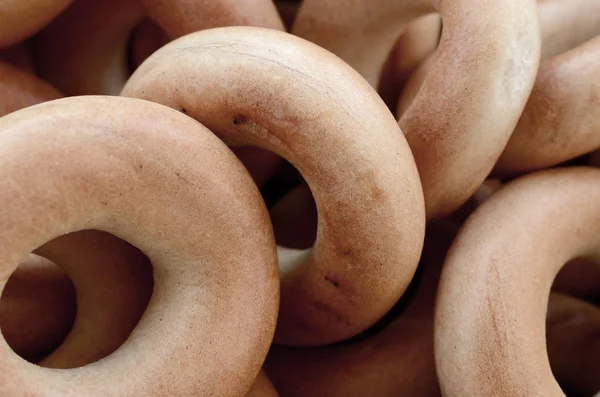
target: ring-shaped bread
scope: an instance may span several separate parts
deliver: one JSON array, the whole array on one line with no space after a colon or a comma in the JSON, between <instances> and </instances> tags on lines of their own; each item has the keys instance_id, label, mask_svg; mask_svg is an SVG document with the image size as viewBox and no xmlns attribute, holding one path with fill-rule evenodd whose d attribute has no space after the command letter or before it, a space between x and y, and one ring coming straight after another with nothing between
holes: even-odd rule
<instances>
[{"instance_id":1,"label":"ring-shaped bread","mask_svg":"<svg viewBox=\"0 0 600 397\"><path fill-rule=\"evenodd\" d=\"M167 30L172 38L196 31L216 27L247 24L283 30L283 25L271 0L218 0L153 2L146 2L135 0L87 0L75 2L48 26L41 33L36 41L36 55L40 75L46 79L67 95L118 95L131 73L131 40L136 28L148 16L163 27L175 23L176 30ZM159 48L163 43L158 41L150 53ZM181 12L186 17L176 17ZM145 9L140 3L149 7Z\"/></svg>"},{"instance_id":2,"label":"ring-shaped bread","mask_svg":"<svg viewBox=\"0 0 600 397\"><path fill-rule=\"evenodd\" d=\"M494 168L494 174L501 176L512 176L549 167L593 151L600 148L600 66L600 34L594 38L577 47L543 62L541 66L531 95L516 127L507 145Z\"/></svg>"},{"instance_id":3,"label":"ring-shaped bread","mask_svg":"<svg viewBox=\"0 0 600 397\"><path fill-rule=\"evenodd\" d=\"M253 27L229 27L202 31L185 36L162 47L137 69L124 88L122 95L155 101L181 111L201 122L229 144L251 145L272 151L292 163L305 178L315 198L318 211L318 227L315 245L310 250L298 251L280 258L282 274L282 292L276 342L286 344L314 345L334 342L353 336L373 324L391 308L404 292L415 272L423 242L425 218L422 190L411 152L394 118L373 89L352 68L324 49L287 33Z\"/></svg>"},{"instance_id":4,"label":"ring-shaped bread","mask_svg":"<svg viewBox=\"0 0 600 397\"><path fill-rule=\"evenodd\" d=\"M77 301L77 315L71 330L61 345L48 356L38 363L44 367L59 368L74 368L94 362L108 355L118 348L127 338L139 321L147 305L152 293L152 268L146 256L126 242L107 233L94 230L84 230L58 237L34 251L66 269L85 266L86 272L72 272L72 281L76 289Z\"/></svg>"},{"instance_id":5,"label":"ring-shaped bread","mask_svg":"<svg viewBox=\"0 0 600 397\"><path fill-rule=\"evenodd\" d=\"M448 397L493 396L565 396L551 372L546 345L546 312L551 285L560 268L573 258L586 257L599 258L600 251L600 170L581 167L548 170L522 177L506 185L487 200L470 216L456 238L446 258L438 290L435 318L435 347L436 367L443 395Z\"/></svg>"},{"instance_id":6,"label":"ring-shaped bread","mask_svg":"<svg viewBox=\"0 0 600 397\"><path fill-rule=\"evenodd\" d=\"M361 397L366 396L389 397L406 396L439 397L440 393L436 378L433 348L433 312L438 280L444 256L456 233L457 227L449 223L436 222L428 225L420 266L421 273L408 300L392 320L376 331L337 345L307 348L303 347L272 346L265 364L267 373L282 396L293 397L314 396L325 397Z\"/></svg>"},{"instance_id":7,"label":"ring-shaped bread","mask_svg":"<svg viewBox=\"0 0 600 397\"><path fill-rule=\"evenodd\" d=\"M535 80L540 58L540 36L535 0L417 0L405 1L391 0L376 2L368 0L354 1L349 5L340 0L305 0L300 9L292 32L335 53L361 73L373 86L377 86L382 67L398 35L407 24L425 14L438 10L443 20L443 32L429 73L417 95L399 121L415 157L424 191L428 219L437 218L451 213L468 200L488 175L506 144L522 112Z\"/></svg>"},{"instance_id":8,"label":"ring-shaped bread","mask_svg":"<svg viewBox=\"0 0 600 397\"><path fill-rule=\"evenodd\" d=\"M40 75L68 95L114 95L120 92L137 63L141 63L137 56L151 53L168 41L168 36L153 38L140 38L146 47L143 52L134 52L140 43L137 28L144 24L143 19L149 16L151 20L167 30L173 37L200 30L222 26L251 25L280 30L285 29L271 0L248 0L156 1L141 2L148 8L142 7L139 0L87 0L75 2L36 38L36 54ZM279 160L275 155L253 148L240 147L233 150L246 166L258 185L264 184L271 176Z\"/></svg>"},{"instance_id":9,"label":"ring-shaped bread","mask_svg":"<svg viewBox=\"0 0 600 397\"><path fill-rule=\"evenodd\" d=\"M83 229L103 230L131 243L147 255L153 265L154 291L147 310L127 341L111 355L93 364L75 369L50 370L30 364L19 358L0 337L0 394L10 396L40 395L45 397L194 395L237 396L247 392L259 371L273 335L277 313L279 285L274 241L266 210L256 187L243 167L220 140L195 121L163 106L133 99L113 97L73 97L49 102L15 112L0 119L0 192L4 210L0 214L0 290L21 259L30 252L59 235ZM73 279L86 270L84 263L66 269Z\"/></svg>"}]
</instances>

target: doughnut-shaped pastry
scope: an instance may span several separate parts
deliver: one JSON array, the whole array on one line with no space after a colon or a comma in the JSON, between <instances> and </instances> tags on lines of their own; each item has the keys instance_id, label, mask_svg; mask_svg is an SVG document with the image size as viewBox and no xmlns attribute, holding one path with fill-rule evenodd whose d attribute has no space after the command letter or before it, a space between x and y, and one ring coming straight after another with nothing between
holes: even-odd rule
<instances>
[{"instance_id":1,"label":"doughnut-shaped pastry","mask_svg":"<svg viewBox=\"0 0 600 397\"><path fill-rule=\"evenodd\" d=\"M360 397L369 396L386 397L409 396L439 397L440 393L436 378L433 349L433 311L437 282L444 256L456 232L456 227L447 223L436 222L428 225L420 268L424 271L418 280L416 292L398 316L377 333L338 345L312 348L299 348L272 346L264 367L282 396L291 397L309 396L346 397Z\"/></svg>"},{"instance_id":2,"label":"doughnut-shaped pastry","mask_svg":"<svg viewBox=\"0 0 600 397\"><path fill-rule=\"evenodd\" d=\"M18 111L0 119L0 192L4 210L0 214L0 290L22 257L45 242L74 230L91 229L103 230L131 243L147 255L153 265L154 291L146 312L129 338L119 349L99 362L81 368L52 371L28 364L14 354L0 337L0 396L40 395L46 397L192 395L237 396L246 393L258 373L272 338L276 321L279 286L273 235L259 192L242 166L221 141L195 121L160 105L132 99L113 97L77 97L57 100ZM89 269L84 263L66 269L74 280Z\"/></svg>"},{"instance_id":3,"label":"doughnut-shaped pastry","mask_svg":"<svg viewBox=\"0 0 600 397\"><path fill-rule=\"evenodd\" d=\"M210 28L232 26L255 26L278 30L285 30L283 23L272 0L196 0L192 1L186 0L138 0L145 8L152 19L158 23L161 28L174 38L193 32Z\"/></svg>"},{"instance_id":4,"label":"doughnut-shaped pastry","mask_svg":"<svg viewBox=\"0 0 600 397\"><path fill-rule=\"evenodd\" d=\"M0 61L0 90L3 94L0 98L0 117L20 109L47 101L59 98L62 96L54 87L31 74L21 70L18 68L5 62Z\"/></svg>"},{"instance_id":5,"label":"doughnut-shaped pastry","mask_svg":"<svg viewBox=\"0 0 600 397\"><path fill-rule=\"evenodd\" d=\"M598 366L598 358L600 354L600 308L589 303L563 294L553 293L550 297L546 326L548 353L552 370L561 385L569 395L591 396L600 391L600 366Z\"/></svg>"},{"instance_id":6,"label":"doughnut-shaped pastry","mask_svg":"<svg viewBox=\"0 0 600 397\"><path fill-rule=\"evenodd\" d=\"M34 254L30 254L19 266L6 283L0 302L0 329L4 338L13 351L20 356L34 362L46 356L56 348L64 340L72 326L77 310L75 291L73 284L64 270L50 261Z\"/></svg>"},{"instance_id":7,"label":"doughnut-shaped pastry","mask_svg":"<svg viewBox=\"0 0 600 397\"><path fill-rule=\"evenodd\" d=\"M377 86L382 67L398 35L409 22L430 12L438 11L442 17L444 28L431 70L418 94L399 122L415 157L424 191L428 220L452 213L469 198L488 175L514 129L534 82L539 63L540 51L540 39L535 0L486 1L462 0L428 0L375 2L368 0L354 1L350 7L339 0L304 0L293 28L294 34L314 42L338 55L363 75L373 86Z\"/></svg>"},{"instance_id":8,"label":"doughnut-shaped pastry","mask_svg":"<svg viewBox=\"0 0 600 397\"><path fill-rule=\"evenodd\" d=\"M435 318L435 353L438 376L444 396L565 396L551 373L546 347L545 324L548 295L555 276L564 264L576 257L598 257L600 242L600 170L582 167L555 169L527 175L504 186L473 213L461 230L446 258L438 291Z\"/></svg>"},{"instance_id":9,"label":"doughnut-shaped pastry","mask_svg":"<svg viewBox=\"0 0 600 397\"><path fill-rule=\"evenodd\" d=\"M582 44L600 33L600 3L596 0L538 0L538 13L540 22L542 43L541 52L541 59L543 60L551 58L577 46Z\"/></svg>"},{"instance_id":10,"label":"doughnut-shaped pastry","mask_svg":"<svg viewBox=\"0 0 600 397\"><path fill-rule=\"evenodd\" d=\"M105 0L77 1L38 37L36 52L41 75L68 95L103 94L115 95L120 92L131 73L131 63L137 67L143 60L138 57L149 55L169 40L161 35L162 31L151 33L160 37L141 38L144 49L139 51L140 39L131 43L130 38L136 38L137 28L147 15L146 10L140 6L139 1ZM150 16L163 27L176 22L175 28L168 30L173 36L218 26L251 24L283 30L283 25L271 0L236 0L170 1L149 1L144 3ZM269 179L279 159L255 148L236 148L235 153L247 167L257 184L262 185ZM135 50L135 54L130 54L130 49Z\"/></svg>"},{"instance_id":11,"label":"doughnut-shaped pastry","mask_svg":"<svg viewBox=\"0 0 600 397\"><path fill-rule=\"evenodd\" d=\"M538 14L540 22L541 38L541 59L544 60L555 56L571 49L589 40L600 33L600 3L596 0L538 0ZM396 111L397 117L401 117L417 95L433 63L434 57L430 55L409 78L401 95Z\"/></svg>"},{"instance_id":12,"label":"doughnut-shaped pastry","mask_svg":"<svg viewBox=\"0 0 600 397\"><path fill-rule=\"evenodd\" d=\"M600 116L600 61L600 35L579 46L544 62L540 68L532 94L511 138L495 166L494 173L500 176L510 176L552 166L600 148Z\"/></svg>"},{"instance_id":13,"label":"doughnut-shaped pastry","mask_svg":"<svg viewBox=\"0 0 600 397\"><path fill-rule=\"evenodd\" d=\"M3 0L0 4L0 48L4 48L16 44L37 32L47 24L61 12L73 0Z\"/></svg>"},{"instance_id":14,"label":"doughnut-shaped pastry","mask_svg":"<svg viewBox=\"0 0 600 397\"><path fill-rule=\"evenodd\" d=\"M313 345L335 342L352 336L372 325L390 309L406 289L415 271L422 246L425 218L422 192L412 154L396 122L375 91L350 67L322 48L286 33L254 27L228 27L208 30L191 34L170 43L153 54L130 78L122 94L158 102L179 110L201 122L230 144L252 145L273 151L293 164L304 177L314 195L318 211L317 239L312 249L281 258L282 290L276 342L286 344Z\"/></svg>"},{"instance_id":15,"label":"doughnut-shaped pastry","mask_svg":"<svg viewBox=\"0 0 600 397\"><path fill-rule=\"evenodd\" d=\"M146 308L152 292L152 268L145 255L129 244L107 233L94 230L85 230L59 237L39 248L36 252L67 269L85 267L85 272L73 273L72 280L77 291L78 312L73 328L63 343L49 356L40 362L41 366L56 368L74 368L94 362L110 354L124 342L137 324Z\"/></svg>"},{"instance_id":16,"label":"doughnut-shaped pastry","mask_svg":"<svg viewBox=\"0 0 600 397\"><path fill-rule=\"evenodd\" d=\"M303 0L293 28L293 33L309 40L335 53L362 74L372 85L376 86L384 64L399 35L411 21L434 11L439 11L444 21L444 32L441 42L440 62L454 50L461 50L454 53L456 60L469 60L489 69L488 74L494 69L503 69L511 66L518 69L519 65L513 58L522 53L528 55L521 66L528 61L535 63L531 58L537 58L535 26L535 1L490 2L485 4L486 12L482 12L475 16L466 10L476 4L469 0L416 0L408 2L401 2L390 0L384 2L354 1L350 6L339 0ZM500 53L494 55L494 59L477 61L477 57L488 43L494 46L494 50L510 55L512 61L499 65ZM499 34L503 35L504 41L493 40ZM468 46L459 40L470 40ZM505 81L512 86L517 82ZM519 37L520 32L526 36ZM479 2L478 7L484 6ZM488 47L487 54L491 52Z\"/></svg>"},{"instance_id":17,"label":"doughnut-shaped pastry","mask_svg":"<svg viewBox=\"0 0 600 397\"><path fill-rule=\"evenodd\" d=\"M58 266L44 258L30 253L25 261L21 263L6 284L0 304L0 328L5 339L11 348L22 357L34 361L46 355L60 344L65 338L73 323L77 309L74 287L66 272ZM245 397L277 397L278 394L262 369ZM73 359L82 361L78 354L81 350L77 351L71 350L74 354L63 363L73 367ZM114 326L119 326L119 322L113 321Z\"/></svg>"},{"instance_id":18,"label":"doughnut-shaped pastry","mask_svg":"<svg viewBox=\"0 0 600 397\"><path fill-rule=\"evenodd\" d=\"M46 29L42 32L37 40L36 51L40 74L42 76L68 95L104 94L118 95L131 73L130 62L130 40L136 29L149 14L158 23L163 27L171 23L176 23L176 29L167 30L173 37L199 30L222 26L252 24L274 28L283 29L278 15L271 0L246 0L242 1L218 0L190 1L146 2L135 0L87 0L75 2ZM168 40L164 36L161 41L149 40L146 45L156 45L144 51L148 56ZM176 22L178 12L184 12L185 18ZM238 3L239 7L233 7L233 3ZM141 3L149 8L144 8Z\"/></svg>"},{"instance_id":19,"label":"doughnut-shaped pastry","mask_svg":"<svg viewBox=\"0 0 600 397\"><path fill-rule=\"evenodd\" d=\"M381 78L378 84L378 92L390 109L396 109L399 96L410 76L427 57L434 52L439 42L442 27L440 15L436 13L432 13L421 17L409 24L400 35L396 41L391 52L382 68L381 74Z\"/></svg>"}]
</instances>

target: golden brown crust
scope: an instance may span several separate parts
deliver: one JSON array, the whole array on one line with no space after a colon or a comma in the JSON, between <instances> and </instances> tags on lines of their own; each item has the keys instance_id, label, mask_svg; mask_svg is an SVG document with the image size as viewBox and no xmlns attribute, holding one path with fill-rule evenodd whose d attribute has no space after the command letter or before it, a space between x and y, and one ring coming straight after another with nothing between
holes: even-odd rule
<instances>
[{"instance_id":1,"label":"golden brown crust","mask_svg":"<svg viewBox=\"0 0 600 397\"><path fill-rule=\"evenodd\" d=\"M293 261L279 264L282 270L282 301L276 341L288 344L323 344L347 338L370 326L386 312L402 294L413 276L422 246L424 223L422 192L410 150L394 118L374 91L355 71L325 50L294 36L273 30L249 27L231 27L198 32L174 41L153 54L133 75L124 88L123 95L155 101L179 110L197 119L229 143L254 145L270 150L287 159L303 174L315 197L319 214L319 228L315 245L309 252L297 252Z\"/></svg>"},{"instance_id":2,"label":"golden brown crust","mask_svg":"<svg viewBox=\"0 0 600 397\"><path fill-rule=\"evenodd\" d=\"M561 267L572 258L583 256L596 256L600 245L600 170L588 168L565 168L545 171L523 177L504 186L475 211L463 227L446 258L438 291L435 322L435 351L437 371L443 394L449 396L564 396L550 369L545 342L545 320L548 295L555 276Z\"/></svg>"},{"instance_id":3,"label":"golden brown crust","mask_svg":"<svg viewBox=\"0 0 600 397\"><path fill-rule=\"evenodd\" d=\"M0 228L0 279L2 288L20 259L45 242L73 230L94 229L106 231L138 247L152 262L154 274L154 292L144 316L127 341L115 353L92 365L58 372L25 365L0 339L0 395L43 394L48 397L115 396L121 397L210 395L222 397L243 394L248 390L259 371L274 333L278 306L279 284L274 240L267 213L258 191L243 167L220 140L195 121L163 106L144 101L114 97L75 97L57 100L18 111L0 119L0 152L3 210L0 214L0 224L12 226ZM86 266L73 266L73 280L86 271Z\"/></svg>"},{"instance_id":4,"label":"golden brown crust","mask_svg":"<svg viewBox=\"0 0 600 397\"><path fill-rule=\"evenodd\" d=\"M341 7L339 0L304 0L292 32L330 50L346 61L364 76L373 86L377 85L381 68L398 35L409 22L430 12L439 11L444 24L442 36L431 69L417 95L399 121L402 130L406 136L415 158L423 186L428 220L450 214L467 200L488 175L513 131L534 83L540 56L540 38L535 0L504 1L442 0L389 1L379 2L356 0ZM480 13L469 11L476 8L487 10Z\"/></svg>"},{"instance_id":5,"label":"golden brown crust","mask_svg":"<svg viewBox=\"0 0 600 397\"><path fill-rule=\"evenodd\" d=\"M544 62L541 67L531 96L515 130L495 167L495 175L511 176L552 166L600 148L600 119L598 115L600 108L600 35L580 46Z\"/></svg>"},{"instance_id":6,"label":"golden brown crust","mask_svg":"<svg viewBox=\"0 0 600 397\"><path fill-rule=\"evenodd\" d=\"M435 294L441 266L446 252L457 229L449 224L429 224L421 263L423 272L415 293L407 305L394 320L377 333L361 337L357 340L331 346L311 348L299 348L272 346L265 364L266 371L282 396L295 397L311 396L320 397L361 397L368 396L387 397L408 396L441 397L435 374L433 346L433 313Z\"/></svg>"},{"instance_id":7,"label":"golden brown crust","mask_svg":"<svg viewBox=\"0 0 600 397\"><path fill-rule=\"evenodd\" d=\"M144 312L152 293L152 267L145 255L129 244L107 233L94 230L85 230L59 237L38 248L36 252L54 261L73 275L72 279L77 291L78 313L70 333L62 344L39 364L45 367L58 368L74 368L94 362L110 354L124 342L135 327ZM86 272L77 272L72 269L86 266Z\"/></svg>"}]
</instances>

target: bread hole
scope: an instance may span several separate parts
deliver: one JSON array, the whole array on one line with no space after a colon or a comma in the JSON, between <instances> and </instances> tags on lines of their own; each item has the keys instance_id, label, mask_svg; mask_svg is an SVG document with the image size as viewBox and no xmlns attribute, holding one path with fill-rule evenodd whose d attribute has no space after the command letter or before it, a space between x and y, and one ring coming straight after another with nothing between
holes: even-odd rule
<instances>
[{"instance_id":1,"label":"bread hole","mask_svg":"<svg viewBox=\"0 0 600 397\"><path fill-rule=\"evenodd\" d=\"M600 355L600 283L600 268L598 258L576 258L563 267L555 279L549 301L546 328L546 338L547 348L550 364L554 375L566 395L570 397L588 397L596 395L600 390L600 367L597 360Z\"/></svg>"},{"instance_id":2,"label":"bread hole","mask_svg":"<svg viewBox=\"0 0 600 397\"><path fill-rule=\"evenodd\" d=\"M0 301L0 330L9 347L19 356L32 363L51 368L76 368L95 362L111 354L125 342L143 315L152 294L153 282L152 267L147 257L136 248L124 241L108 233L95 230L85 230L68 234L50 241L24 258L5 284Z\"/></svg>"},{"instance_id":3,"label":"bread hole","mask_svg":"<svg viewBox=\"0 0 600 397\"><path fill-rule=\"evenodd\" d=\"M316 238L318 218L317 210L314 198L308 185L300 174L289 162L282 160L273 177L261 190L269 211L277 244L286 248L301 249L308 249L314 245Z\"/></svg>"}]
</instances>

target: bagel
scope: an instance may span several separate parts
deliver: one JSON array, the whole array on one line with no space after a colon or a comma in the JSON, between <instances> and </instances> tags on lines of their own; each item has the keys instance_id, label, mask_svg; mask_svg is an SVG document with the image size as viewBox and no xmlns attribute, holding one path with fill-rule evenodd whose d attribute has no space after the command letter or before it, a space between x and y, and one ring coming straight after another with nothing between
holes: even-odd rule
<instances>
[{"instance_id":1,"label":"bagel","mask_svg":"<svg viewBox=\"0 0 600 397\"><path fill-rule=\"evenodd\" d=\"M399 122L413 152L423 186L428 219L440 218L451 213L466 202L488 175L505 146L522 112L535 80L540 58L540 36L535 0L492 1L454 0L432 0L374 2L367 0L353 1L351 6L343 6L340 0L305 0L300 8L292 32L333 52L351 65L374 86L378 85L380 71L398 35L408 23L425 14L436 11L440 13L444 26L439 45L435 53L433 63L422 87Z\"/></svg>"},{"instance_id":2,"label":"bagel","mask_svg":"<svg viewBox=\"0 0 600 397\"><path fill-rule=\"evenodd\" d=\"M564 264L577 257L597 257L600 242L598 230L600 223L600 170L581 167L548 170L522 177L506 185L480 206L467 221L456 238L446 258L438 290L435 317L435 354L438 377L444 396L565 396L551 372L546 348L545 321L549 292L556 274ZM570 216L564 216L566 208Z\"/></svg>"},{"instance_id":3,"label":"bagel","mask_svg":"<svg viewBox=\"0 0 600 397\"><path fill-rule=\"evenodd\" d=\"M396 318L377 333L358 340L333 346L314 348L296 348L273 346L267 357L265 367L282 395L289 397L303 396L352 397L374 396L381 397L414 396L441 397L434 366L433 337L433 311L439 273L446 253L458 229L457 225L445 221L429 224L421 265L424 272L417 286L416 293ZM573 390L591 395L599 372L591 363L597 358L594 334L599 328L600 310L587 303L554 292L550 298L548 309L548 346L552 366L556 371L558 378ZM576 321L572 317L580 318L583 313L586 321ZM591 351L583 351L586 344L591 347ZM577 351L579 357L567 353Z\"/></svg>"},{"instance_id":4,"label":"bagel","mask_svg":"<svg viewBox=\"0 0 600 397\"><path fill-rule=\"evenodd\" d=\"M595 0L537 0L541 34L541 57L542 61L560 54L588 41L600 33L600 3ZM416 96L432 65L434 57L430 55L409 77L396 108L396 117L401 117Z\"/></svg>"},{"instance_id":5,"label":"bagel","mask_svg":"<svg viewBox=\"0 0 600 397\"><path fill-rule=\"evenodd\" d=\"M199 30L222 26L252 24L278 29L284 29L271 0L172 1L106 0L87 0L75 2L38 36L36 43L36 56L40 75L68 95L118 95L131 73L130 58L141 55L136 42L130 44L131 37L136 38L136 29L147 24L143 21L149 16L173 37ZM141 53L150 54L169 40L159 29L158 37L142 39L146 47ZM137 50L136 54L130 54L131 49ZM139 64L142 60L137 59L133 62ZM239 3L235 8L232 3Z\"/></svg>"},{"instance_id":6,"label":"bagel","mask_svg":"<svg viewBox=\"0 0 600 397\"><path fill-rule=\"evenodd\" d=\"M271 0L169 1L153 1L87 0L76 2L37 37L36 55L40 75L46 79L68 95L118 94L131 74L131 66L137 67L143 60L139 57L147 56L170 40L163 28L173 37L186 33L220 26L252 24L269 28L283 30L283 25ZM279 158L254 148L242 148L233 150L246 166L258 185L262 185L270 178ZM162 27L157 31L156 26L148 23L148 18Z\"/></svg>"},{"instance_id":7,"label":"bagel","mask_svg":"<svg viewBox=\"0 0 600 397\"><path fill-rule=\"evenodd\" d=\"M552 166L593 151L600 148L600 120L597 115L600 110L600 35L579 46L544 62L541 67L531 96L512 136L494 168L494 174L503 177L508 177Z\"/></svg>"},{"instance_id":8,"label":"bagel","mask_svg":"<svg viewBox=\"0 0 600 397\"><path fill-rule=\"evenodd\" d=\"M123 343L141 316L149 298L148 288L151 284L151 276L146 270L138 267L150 265L140 257L139 251L133 250L124 242L106 233L95 231L76 232L75 242L71 235L54 240L40 249L44 254L57 256L64 264L74 257L81 256L88 266L93 266L96 271L86 276L88 280L77 280L82 287L93 286L93 291L80 290L79 308L88 318L78 317L73 330L67 335L73 324L77 308L73 284L66 273L59 267L45 258L31 254L18 268L8 281L0 306L0 328L10 347L18 354L45 367L60 368L72 368L88 364L106 356ZM277 397L277 393L262 370L246 397ZM69 241L69 247L64 247L63 241ZM46 356L51 352L50 356L39 362L40 358ZM72 251L61 252L66 248Z\"/></svg>"},{"instance_id":9,"label":"bagel","mask_svg":"<svg viewBox=\"0 0 600 397\"><path fill-rule=\"evenodd\" d=\"M73 1L71 0L3 0L0 4L0 36L0 48L5 48L16 44L26 39L44 27L66 7Z\"/></svg>"},{"instance_id":10,"label":"bagel","mask_svg":"<svg viewBox=\"0 0 600 397\"><path fill-rule=\"evenodd\" d=\"M133 99L114 97L73 97L48 102L15 112L0 119L0 190L4 211L0 212L0 238L3 242L0 252L0 290L23 257L48 241L73 231L95 229L109 233L139 248L153 264L154 291L144 315L126 342L114 352L98 362L76 369L50 370L26 363L8 348L4 339L0 337L0 395L18 396L37 395L46 397L195 395L240 396L248 391L259 371L273 336L277 314L279 285L274 241L266 210L256 187L242 166L221 141L195 121L163 106ZM75 281L89 268L84 263L62 264Z\"/></svg>"},{"instance_id":11,"label":"bagel","mask_svg":"<svg viewBox=\"0 0 600 397\"><path fill-rule=\"evenodd\" d=\"M118 348L127 338L142 316L152 293L152 277L151 266L146 257L138 250L127 243L107 233L94 230L85 230L59 237L45 244L35 252L68 269L80 266L87 270L73 275L72 280L77 292L78 311L72 329L62 344L48 356L38 363L44 367L59 368L74 368L94 362L108 355Z\"/></svg>"},{"instance_id":12,"label":"bagel","mask_svg":"<svg viewBox=\"0 0 600 397\"><path fill-rule=\"evenodd\" d=\"M136 70L125 86L122 95L155 101L181 111L204 124L230 145L251 145L270 150L292 163L305 178L315 198L318 211L318 226L316 244L309 250L295 252L279 262L282 275L281 305L275 339L278 344L318 345L336 342L351 337L372 325L390 309L406 289L415 271L421 251L425 225L423 196L412 154L393 117L375 91L350 67L322 48L286 33L254 27L229 27L196 32L172 42L158 50Z\"/></svg>"},{"instance_id":13,"label":"bagel","mask_svg":"<svg viewBox=\"0 0 600 397\"><path fill-rule=\"evenodd\" d=\"M265 364L267 373L282 396L291 397L309 396L348 397L374 396L381 397L411 396L430 397L439 397L440 393L436 378L433 350L433 311L437 282L444 256L456 232L456 227L448 223L437 222L428 226L420 267L423 271L415 293L397 317L377 333L332 346L307 348L272 346Z\"/></svg>"}]
</instances>

